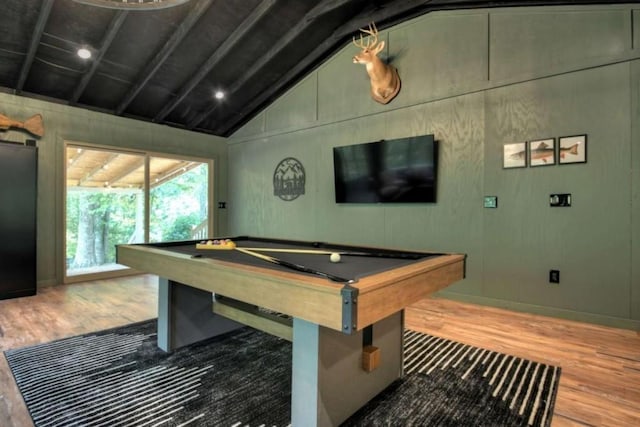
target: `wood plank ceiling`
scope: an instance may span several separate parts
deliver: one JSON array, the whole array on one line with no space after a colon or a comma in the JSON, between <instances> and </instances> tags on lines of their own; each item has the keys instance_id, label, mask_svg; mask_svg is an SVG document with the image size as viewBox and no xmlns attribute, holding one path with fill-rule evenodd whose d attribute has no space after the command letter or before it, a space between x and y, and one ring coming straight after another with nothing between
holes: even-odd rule
<instances>
[{"instance_id":1,"label":"wood plank ceiling","mask_svg":"<svg viewBox=\"0 0 640 427\"><path fill-rule=\"evenodd\" d=\"M88 148L80 146L70 145L66 149L67 166L66 171L66 181L67 189L75 188L93 191L111 191L115 189L119 190L138 191L145 187L145 168L149 167L149 187L153 188L161 185L203 164L196 161L156 156L150 156L147 167L144 155L130 152L119 152L108 150Z\"/></svg>"}]
</instances>

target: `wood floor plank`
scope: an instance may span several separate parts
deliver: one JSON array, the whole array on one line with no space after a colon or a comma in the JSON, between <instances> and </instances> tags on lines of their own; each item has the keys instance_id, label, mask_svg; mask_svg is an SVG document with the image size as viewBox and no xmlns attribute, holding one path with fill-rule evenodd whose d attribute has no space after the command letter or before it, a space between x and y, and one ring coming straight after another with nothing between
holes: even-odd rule
<instances>
[{"instance_id":1,"label":"wood floor plank","mask_svg":"<svg viewBox=\"0 0 640 427\"><path fill-rule=\"evenodd\" d=\"M406 323L409 328L456 341L562 367L562 372L552 425L556 427L610 426L615 427L640 425L640 334L636 332L468 304L437 298L420 301L406 311ZM27 346L149 319L157 316L157 278L149 274L112 280L105 280L43 289L34 297L0 301L0 351ZM0 427L31 427L32 423L3 355L0 359Z\"/></svg>"},{"instance_id":2,"label":"wood floor plank","mask_svg":"<svg viewBox=\"0 0 640 427\"><path fill-rule=\"evenodd\" d=\"M109 280L103 280L79 284L43 288L34 296L0 301L0 351L28 346L86 333L124 325L157 317L157 276L143 275ZM0 427L32 427L33 424L7 364L4 353L0 357Z\"/></svg>"},{"instance_id":3,"label":"wood floor plank","mask_svg":"<svg viewBox=\"0 0 640 427\"><path fill-rule=\"evenodd\" d=\"M463 303L442 299L428 299L420 302L407 310L406 321L408 327L439 336L545 363L561 366L562 372L552 426L640 426L640 379L637 359L640 354L640 334L636 331L613 328Z\"/></svg>"}]
</instances>

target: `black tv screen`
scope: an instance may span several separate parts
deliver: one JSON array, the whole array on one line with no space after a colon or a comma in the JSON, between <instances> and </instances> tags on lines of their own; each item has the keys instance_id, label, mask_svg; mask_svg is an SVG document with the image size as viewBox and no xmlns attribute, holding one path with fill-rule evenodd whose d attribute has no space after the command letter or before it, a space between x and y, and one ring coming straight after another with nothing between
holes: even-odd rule
<instances>
[{"instance_id":1,"label":"black tv screen","mask_svg":"<svg viewBox=\"0 0 640 427\"><path fill-rule=\"evenodd\" d=\"M436 203L438 150L433 135L420 136L366 143L333 148L334 162L335 196L337 203Z\"/></svg>"}]
</instances>

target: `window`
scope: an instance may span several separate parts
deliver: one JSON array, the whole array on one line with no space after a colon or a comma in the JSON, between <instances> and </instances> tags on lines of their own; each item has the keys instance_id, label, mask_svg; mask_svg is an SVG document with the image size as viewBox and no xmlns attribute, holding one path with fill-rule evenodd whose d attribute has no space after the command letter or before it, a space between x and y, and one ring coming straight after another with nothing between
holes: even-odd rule
<instances>
[{"instance_id":1,"label":"window","mask_svg":"<svg viewBox=\"0 0 640 427\"><path fill-rule=\"evenodd\" d=\"M66 257L65 282L85 280L99 276L109 276L127 268L116 263L115 245L123 243L137 243L208 238L211 222L209 204L211 197L211 162L194 159L152 156L146 153L127 152L72 144L66 144L66 213L65 217L66 239L65 251Z\"/></svg>"}]
</instances>

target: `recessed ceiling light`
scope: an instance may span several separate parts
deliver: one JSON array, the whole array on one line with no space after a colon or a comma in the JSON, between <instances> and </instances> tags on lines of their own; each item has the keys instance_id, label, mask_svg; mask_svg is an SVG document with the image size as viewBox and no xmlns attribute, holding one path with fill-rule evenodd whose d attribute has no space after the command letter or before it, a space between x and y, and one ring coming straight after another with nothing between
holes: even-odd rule
<instances>
[{"instance_id":1,"label":"recessed ceiling light","mask_svg":"<svg viewBox=\"0 0 640 427\"><path fill-rule=\"evenodd\" d=\"M214 95L216 99L223 99L225 97L225 93L224 92L219 90L220 91L216 91Z\"/></svg>"},{"instance_id":2,"label":"recessed ceiling light","mask_svg":"<svg viewBox=\"0 0 640 427\"><path fill-rule=\"evenodd\" d=\"M84 48L80 48L79 50L78 48L77 54L80 58L87 59L91 57L91 51L88 49Z\"/></svg>"}]
</instances>

